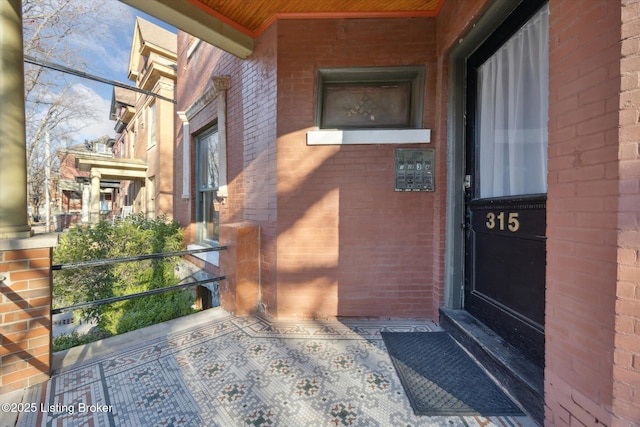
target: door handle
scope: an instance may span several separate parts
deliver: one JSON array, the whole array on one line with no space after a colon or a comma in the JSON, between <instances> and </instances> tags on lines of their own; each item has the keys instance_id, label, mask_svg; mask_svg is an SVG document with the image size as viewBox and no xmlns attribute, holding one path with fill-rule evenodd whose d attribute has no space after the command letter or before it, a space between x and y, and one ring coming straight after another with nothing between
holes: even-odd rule
<instances>
[{"instance_id":1,"label":"door handle","mask_svg":"<svg viewBox=\"0 0 640 427\"><path fill-rule=\"evenodd\" d=\"M471 175L465 175L464 182L463 181L463 186L464 190L467 190L471 188Z\"/></svg>"}]
</instances>

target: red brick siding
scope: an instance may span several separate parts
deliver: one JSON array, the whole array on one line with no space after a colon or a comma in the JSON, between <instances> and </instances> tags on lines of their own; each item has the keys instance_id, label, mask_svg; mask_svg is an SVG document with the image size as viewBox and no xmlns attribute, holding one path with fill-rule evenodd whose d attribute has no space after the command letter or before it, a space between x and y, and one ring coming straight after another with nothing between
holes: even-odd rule
<instances>
[{"instance_id":1,"label":"red brick siding","mask_svg":"<svg viewBox=\"0 0 640 427\"><path fill-rule=\"evenodd\" d=\"M492 0L478 0L471 2L464 0L447 0L443 4L441 9L437 17L437 36L439 59L446 62L448 59L448 51L461 39L471 26L475 23Z\"/></svg>"},{"instance_id":2,"label":"red brick siding","mask_svg":"<svg viewBox=\"0 0 640 427\"><path fill-rule=\"evenodd\" d=\"M617 258L618 264L616 314L615 328L616 332L613 360L613 384L614 402L613 411L616 423L620 425L630 425L634 422L640 422L640 175L640 65L639 59L640 49L640 3L629 1L622 1L622 59L620 64L621 78L620 86L621 93L619 119L619 159L618 245Z\"/></svg>"},{"instance_id":3,"label":"red brick siding","mask_svg":"<svg viewBox=\"0 0 640 427\"><path fill-rule=\"evenodd\" d=\"M445 180L437 183L438 194L402 194L393 192L393 147L344 147L306 147L305 130L313 126L315 78L317 66L353 66L427 64L425 127L433 127L435 110L434 97L436 80L434 19L409 20L283 21L275 24L258 38L255 54L244 62L201 45L188 61L181 54L178 82L178 111L186 109L202 93L209 82L207 78L188 79L197 75L232 75L228 99L228 140L229 198L222 213L222 221L254 220L261 224L261 300L268 312L280 316L354 315L358 314L432 317L435 305L431 297L434 267L441 276L441 260L433 261L433 233L443 234L443 229L434 230L434 209L443 205L435 200L445 192ZM176 217L185 225L193 223L192 205L188 201L176 200ZM213 112L203 113L190 121L190 132L194 133L214 117ZM182 129L177 129L176 165L181 163ZM188 36L179 36L179 52L186 52ZM333 42L337 39L341 45L339 55ZM176 184L183 178L177 173ZM314 165L319 157L325 160ZM276 122L278 139L276 152ZM383 29L387 36L380 38Z\"/></svg>"},{"instance_id":4,"label":"red brick siding","mask_svg":"<svg viewBox=\"0 0 640 427\"><path fill-rule=\"evenodd\" d=\"M51 250L47 248L0 252L0 274L4 279L0 284L0 395L33 385L48 379L50 368L51 316L51 279L50 268Z\"/></svg>"},{"instance_id":5,"label":"red brick siding","mask_svg":"<svg viewBox=\"0 0 640 427\"><path fill-rule=\"evenodd\" d=\"M180 33L178 39L178 59L177 111L184 111L197 100L212 83L210 77L230 75L230 87L227 94L227 160L228 198L221 209L221 222L226 224L248 220L259 222L261 229L261 267L262 299L267 301L270 306L275 304L275 292L269 292L275 285L275 182L275 30L275 25L262 34L256 42L256 51L249 59L241 60L203 43L198 46L188 60L186 56L189 39L188 35ZM194 230L195 170L193 144L191 150L191 200L182 200L182 125L176 126L176 145L174 163L176 167L174 194L175 217L186 229L186 240L192 243ZM212 124L217 117L217 105L214 101L189 122L190 134L196 134Z\"/></svg>"},{"instance_id":6,"label":"red brick siding","mask_svg":"<svg viewBox=\"0 0 640 427\"><path fill-rule=\"evenodd\" d=\"M552 0L550 4L550 73L547 228L546 361L545 389L547 409L546 422L552 425L573 425L578 422L588 425L609 424L613 393L611 364L613 360L617 257L618 173L618 110L620 81L619 58L620 13L619 4L612 2L577 1L567 2Z\"/></svg>"},{"instance_id":7,"label":"red brick siding","mask_svg":"<svg viewBox=\"0 0 640 427\"><path fill-rule=\"evenodd\" d=\"M342 67L426 65L424 127L433 128L435 124L436 40L434 19L353 20L324 20L282 21L278 23L278 152L278 316L374 316L435 317L432 295L434 282L434 235L444 231L434 228L434 216L444 214L436 211L438 197L445 193L446 180L436 182L437 193L397 193L393 191L394 146L306 147L306 131L314 127L316 78L318 67ZM437 136L431 147L444 152L447 146Z\"/></svg>"},{"instance_id":8,"label":"red brick siding","mask_svg":"<svg viewBox=\"0 0 640 427\"><path fill-rule=\"evenodd\" d=\"M79 171L75 166L75 155L68 153L60 152L58 156L60 160L59 173L60 178L67 179L73 179L77 177L89 177L89 172Z\"/></svg>"},{"instance_id":9,"label":"red brick siding","mask_svg":"<svg viewBox=\"0 0 640 427\"><path fill-rule=\"evenodd\" d=\"M278 279L276 275L277 216L276 183L276 106L277 102L276 57L278 53L277 42L277 23L264 32L256 41L256 50L250 60L242 63L242 71L246 77L243 82L243 97L241 114L235 114L239 128L243 130L244 149L243 156L243 179L242 184L244 192L243 219L259 223L261 228L261 302L270 312L277 303L276 287Z\"/></svg>"}]
</instances>

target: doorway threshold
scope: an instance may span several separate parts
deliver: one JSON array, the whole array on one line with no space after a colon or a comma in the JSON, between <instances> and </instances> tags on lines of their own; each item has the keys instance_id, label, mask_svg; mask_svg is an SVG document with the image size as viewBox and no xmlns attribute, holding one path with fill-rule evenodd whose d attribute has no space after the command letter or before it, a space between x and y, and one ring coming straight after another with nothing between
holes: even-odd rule
<instances>
[{"instance_id":1,"label":"doorway threshold","mask_svg":"<svg viewBox=\"0 0 640 427\"><path fill-rule=\"evenodd\" d=\"M440 308L440 326L445 330L469 352L473 355L484 368L511 394L537 423L544 424L544 369L538 366L481 322L466 311Z\"/></svg>"}]
</instances>

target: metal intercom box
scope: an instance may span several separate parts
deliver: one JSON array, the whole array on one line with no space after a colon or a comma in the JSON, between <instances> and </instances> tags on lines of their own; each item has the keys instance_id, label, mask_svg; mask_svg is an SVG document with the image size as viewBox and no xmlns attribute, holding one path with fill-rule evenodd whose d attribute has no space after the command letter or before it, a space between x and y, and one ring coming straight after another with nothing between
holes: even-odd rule
<instances>
[{"instance_id":1,"label":"metal intercom box","mask_svg":"<svg viewBox=\"0 0 640 427\"><path fill-rule=\"evenodd\" d=\"M434 149L396 149L395 154L395 191L434 191Z\"/></svg>"}]
</instances>

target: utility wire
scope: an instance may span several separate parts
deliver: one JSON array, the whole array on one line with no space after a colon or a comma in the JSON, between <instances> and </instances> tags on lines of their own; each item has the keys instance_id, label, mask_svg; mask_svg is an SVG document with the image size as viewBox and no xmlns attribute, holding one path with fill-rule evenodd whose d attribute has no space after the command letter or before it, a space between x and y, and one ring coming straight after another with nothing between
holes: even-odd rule
<instances>
[{"instance_id":1,"label":"utility wire","mask_svg":"<svg viewBox=\"0 0 640 427\"><path fill-rule=\"evenodd\" d=\"M24 62L61 72L87 79L122 88L147 95L176 104L176 100L162 96L153 92L142 89L123 83L113 80L108 79L77 70L58 64L43 60L37 59L28 55L24 55Z\"/></svg>"}]
</instances>

